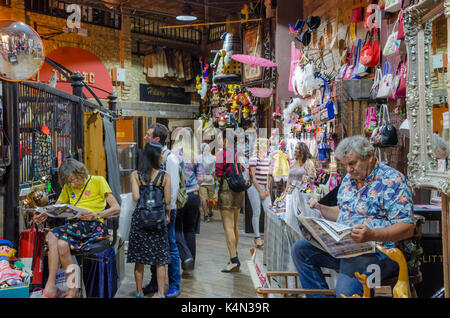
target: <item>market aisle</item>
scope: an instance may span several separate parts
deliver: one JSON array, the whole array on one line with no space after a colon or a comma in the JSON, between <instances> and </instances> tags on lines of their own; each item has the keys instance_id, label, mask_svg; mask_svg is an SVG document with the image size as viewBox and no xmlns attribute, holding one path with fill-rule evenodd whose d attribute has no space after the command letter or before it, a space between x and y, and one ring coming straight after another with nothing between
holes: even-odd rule
<instances>
[{"instance_id":1,"label":"market aisle","mask_svg":"<svg viewBox=\"0 0 450 318\"><path fill-rule=\"evenodd\" d=\"M240 213L239 220L240 237L238 249L238 253L241 263L241 271L238 273L222 273L221 271L225 266L229 259L225 241L225 237L219 212L215 210L213 220L209 223L201 223L200 233L197 237L197 253L196 268L194 272L194 276L190 278L182 278L181 293L180 298L251 298L256 297L246 262L250 257L249 249L253 246L253 237L251 233L247 234L244 231L244 215ZM125 264L125 273L120 287L115 297L119 298L135 297L134 264ZM148 283L151 276L149 267L145 266L144 284ZM166 282L166 292L168 287Z\"/></svg>"}]
</instances>

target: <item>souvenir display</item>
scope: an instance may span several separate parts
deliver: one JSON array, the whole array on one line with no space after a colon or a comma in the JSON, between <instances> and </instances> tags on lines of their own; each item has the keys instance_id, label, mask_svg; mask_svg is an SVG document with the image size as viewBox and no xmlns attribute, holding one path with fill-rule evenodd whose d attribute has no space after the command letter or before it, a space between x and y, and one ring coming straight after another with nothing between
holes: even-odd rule
<instances>
[{"instance_id":1,"label":"souvenir display","mask_svg":"<svg viewBox=\"0 0 450 318\"><path fill-rule=\"evenodd\" d=\"M52 162L52 143L51 136L40 131L36 131L33 135L32 158L32 179L36 180L40 180L44 179L49 178L51 174ZM46 129L43 130L46 131Z\"/></svg>"}]
</instances>

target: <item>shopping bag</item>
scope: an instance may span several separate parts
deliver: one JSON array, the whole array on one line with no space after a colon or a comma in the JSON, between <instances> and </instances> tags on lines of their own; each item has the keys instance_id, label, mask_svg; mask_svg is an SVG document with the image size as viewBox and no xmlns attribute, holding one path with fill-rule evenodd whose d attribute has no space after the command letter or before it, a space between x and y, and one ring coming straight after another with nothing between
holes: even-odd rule
<instances>
[{"instance_id":1,"label":"shopping bag","mask_svg":"<svg viewBox=\"0 0 450 318\"><path fill-rule=\"evenodd\" d=\"M136 202L133 201L132 197L132 193L127 193L125 194L121 194L121 210L119 218L119 223L118 234L123 241L128 241L131 224L132 215L136 207Z\"/></svg>"}]
</instances>

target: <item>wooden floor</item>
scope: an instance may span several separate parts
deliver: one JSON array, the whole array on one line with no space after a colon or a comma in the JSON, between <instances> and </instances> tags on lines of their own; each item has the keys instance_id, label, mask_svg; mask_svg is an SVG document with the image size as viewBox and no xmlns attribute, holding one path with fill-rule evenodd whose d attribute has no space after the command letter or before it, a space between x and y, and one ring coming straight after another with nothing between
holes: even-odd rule
<instances>
[{"instance_id":1,"label":"wooden floor","mask_svg":"<svg viewBox=\"0 0 450 318\"><path fill-rule=\"evenodd\" d=\"M240 213L239 220L240 237L238 248L238 253L241 264L241 271L238 273L222 273L221 271L229 260L229 256L225 241L224 232L219 212L214 212L213 221L206 223L202 221L199 235L197 235L197 253L196 266L193 277L189 278L182 278L181 291L179 298L252 298L256 297L253 286L246 263L250 256L250 249L254 246L252 233L244 233L244 215ZM135 297L135 283L133 269L135 264L125 264L125 272L118 291L115 298L124 298ZM149 281L151 276L149 267L146 265L144 276L144 287ZM166 292L168 288L166 279ZM262 255L262 251L258 251Z\"/></svg>"}]
</instances>

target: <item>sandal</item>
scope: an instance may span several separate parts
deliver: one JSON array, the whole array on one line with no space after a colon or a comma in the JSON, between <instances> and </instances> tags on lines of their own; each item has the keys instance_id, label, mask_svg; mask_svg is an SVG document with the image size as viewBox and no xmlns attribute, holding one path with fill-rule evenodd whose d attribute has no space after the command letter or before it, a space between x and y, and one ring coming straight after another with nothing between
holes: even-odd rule
<instances>
[{"instance_id":1,"label":"sandal","mask_svg":"<svg viewBox=\"0 0 450 318\"><path fill-rule=\"evenodd\" d=\"M235 272L239 272L240 270L240 265L235 263L229 262L226 267L220 272L228 273Z\"/></svg>"},{"instance_id":2,"label":"sandal","mask_svg":"<svg viewBox=\"0 0 450 318\"><path fill-rule=\"evenodd\" d=\"M75 293L69 292L65 293L63 297L66 298L79 298L78 291Z\"/></svg>"},{"instance_id":3,"label":"sandal","mask_svg":"<svg viewBox=\"0 0 450 318\"><path fill-rule=\"evenodd\" d=\"M258 244L257 241L258 239L261 240L260 238L256 238L254 239L255 247L259 249L263 249L264 247L264 243Z\"/></svg>"},{"instance_id":4,"label":"sandal","mask_svg":"<svg viewBox=\"0 0 450 318\"><path fill-rule=\"evenodd\" d=\"M40 298L58 298L59 294L57 289L55 294L51 294L45 291L45 289L43 289L42 292L42 294Z\"/></svg>"}]
</instances>

